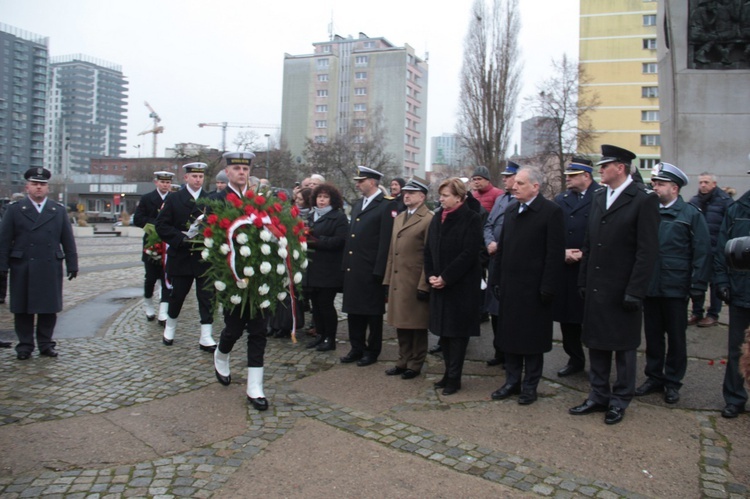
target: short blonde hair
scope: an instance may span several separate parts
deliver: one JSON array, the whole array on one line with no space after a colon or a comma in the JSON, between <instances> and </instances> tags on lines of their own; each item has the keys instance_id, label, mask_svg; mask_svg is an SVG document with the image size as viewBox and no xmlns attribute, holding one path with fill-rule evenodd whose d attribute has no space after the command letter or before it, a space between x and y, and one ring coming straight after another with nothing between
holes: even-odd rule
<instances>
[{"instance_id":1,"label":"short blonde hair","mask_svg":"<svg viewBox=\"0 0 750 499\"><path fill-rule=\"evenodd\" d=\"M451 177L446 179L441 182L438 189L439 194L444 188L448 188L449 192L454 195L460 197L462 201L465 199L468 191L465 184L459 178L455 177Z\"/></svg>"}]
</instances>

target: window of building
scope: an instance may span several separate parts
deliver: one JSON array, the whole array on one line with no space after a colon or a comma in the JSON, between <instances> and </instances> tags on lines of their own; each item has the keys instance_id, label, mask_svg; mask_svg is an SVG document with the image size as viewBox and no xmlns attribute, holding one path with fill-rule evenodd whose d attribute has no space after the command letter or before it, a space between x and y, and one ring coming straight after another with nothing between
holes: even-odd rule
<instances>
[{"instance_id":1,"label":"window of building","mask_svg":"<svg viewBox=\"0 0 750 499\"><path fill-rule=\"evenodd\" d=\"M356 135L353 139L354 143L361 144L365 142L365 140L364 136L360 135Z\"/></svg>"},{"instance_id":2,"label":"window of building","mask_svg":"<svg viewBox=\"0 0 750 499\"><path fill-rule=\"evenodd\" d=\"M643 15L643 26L655 26L656 24L656 15L654 14L649 14L647 15Z\"/></svg>"},{"instance_id":3,"label":"window of building","mask_svg":"<svg viewBox=\"0 0 750 499\"><path fill-rule=\"evenodd\" d=\"M317 97L324 97L322 98L328 97L328 90L326 89L322 89L324 90L317 90Z\"/></svg>"},{"instance_id":4,"label":"window of building","mask_svg":"<svg viewBox=\"0 0 750 499\"><path fill-rule=\"evenodd\" d=\"M646 134L641 136L641 146L660 146L660 135L656 134Z\"/></svg>"},{"instance_id":5,"label":"window of building","mask_svg":"<svg viewBox=\"0 0 750 499\"><path fill-rule=\"evenodd\" d=\"M658 69L657 64L658 63L643 63L642 66L643 71L641 71L645 74L657 74Z\"/></svg>"},{"instance_id":6,"label":"window of building","mask_svg":"<svg viewBox=\"0 0 750 499\"><path fill-rule=\"evenodd\" d=\"M321 82L327 82L328 80L328 74L319 74L318 77L318 81Z\"/></svg>"},{"instance_id":7,"label":"window of building","mask_svg":"<svg viewBox=\"0 0 750 499\"><path fill-rule=\"evenodd\" d=\"M315 123L316 128L327 128L327 121L325 120L316 120Z\"/></svg>"},{"instance_id":8,"label":"window of building","mask_svg":"<svg viewBox=\"0 0 750 499\"><path fill-rule=\"evenodd\" d=\"M325 113L327 112L328 105L317 105L316 108L316 112Z\"/></svg>"},{"instance_id":9,"label":"window of building","mask_svg":"<svg viewBox=\"0 0 750 499\"><path fill-rule=\"evenodd\" d=\"M330 45L326 45L322 46L322 52L325 53L331 53L332 48L331 47Z\"/></svg>"},{"instance_id":10,"label":"window of building","mask_svg":"<svg viewBox=\"0 0 750 499\"><path fill-rule=\"evenodd\" d=\"M357 119L353 121L353 126L356 128L364 128L366 125L366 120L362 119Z\"/></svg>"},{"instance_id":11,"label":"window of building","mask_svg":"<svg viewBox=\"0 0 750 499\"><path fill-rule=\"evenodd\" d=\"M325 69L329 67L329 59L327 58L321 58L317 60L317 65L318 69Z\"/></svg>"},{"instance_id":12,"label":"window of building","mask_svg":"<svg viewBox=\"0 0 750 499\"><path fill-rule=\"evenodd\" d=\"M358 80L362 80L367 79L367 73L365 72L356 72L355 75L355 79Z\"/></svg>"},{"instance_id":13,"label":"window of building","mask_svg":"<svg viewBox=\"0 0 750 499\"><path fill-rule=\"evenodd\" d=\"M358 103L354 104L354 111L357 112L366 112L367 108L366 104L364 103Z\"/></svg>"},{"instance_id":14,"label":"window of building","mask_svg":"<svg viewBox=\"0 0 750 499\"><path fill-rule=\"evenodd\" d=\"M642 40L643 44L643 49L650 50L656 50L657 48L657 42L656 38L645 38Z\"/></svg>"},{"instance_id":15,"label":"window of building","mask_svg":"<svg viewBox=\"0 0 750 499\"><path fill-rule=\"evenodd\" d=\"M365 41L363 45L363 47L368 49L377 47L374 41Z\"/></svg>"},{"instance_id":16,"label":"window of building","mask_svg":"<svg viewBox=\"0 0 750 499\"><path fill-rule=\"evenodd\" d=\"M315 136L315 142L318 143L326 143L327 141L327 136L323 135L319 135Z\"/></svg>"},{"instance_id":17,"label":"window of building","mask_svg":"<svg viewBox=\"0 0 750 499\"><path fill-rule=\"evenodd\" d=\"M641 121L652 122L659 121L659 111L657 110L650 110L646 111L642 111L641 114Z\"/></svg>"},{"instance_id":18,"label":"window of building","mask_svg":"<svg viewBox=\"0 0 750 499\"><path fill-rule=\"evenodd\" d=\"M368 64L369 58L368 56L356 56L355 59L355 65L358 66L365 66Z\"/></svg>"},{"instance_id":19,"label":"window of building","mask_svg":"<svg viewBox=\"0 0 750 499\"><path fill-rule=\"evenodd\" d=\"M355 88L355 95L360 96L368 95L367 94L367 92L366 87L359 87Z\"/></svg>"},{"instance_id":20,"label":"window of building","mask_svg":"<svg viewBox=\"0 0 750 499\"><path fill-rule=\"evenodd\" d=\"M646 86L642 87L642 97L645 98L658 98L658 86Z\"/></svg>"},{"instance_id":21,"label":"window of building","mask_svg":"<svg viewBox=\"0 0 750 499\"><path fill-rule=\"evenodd\" d=\"M652 169L660 162L660 159L656 158L658 159L650 158L652 159L640 159L640 162L639 167L642 169L647 169L651 170Z\"/></svg>"}]
</instances>

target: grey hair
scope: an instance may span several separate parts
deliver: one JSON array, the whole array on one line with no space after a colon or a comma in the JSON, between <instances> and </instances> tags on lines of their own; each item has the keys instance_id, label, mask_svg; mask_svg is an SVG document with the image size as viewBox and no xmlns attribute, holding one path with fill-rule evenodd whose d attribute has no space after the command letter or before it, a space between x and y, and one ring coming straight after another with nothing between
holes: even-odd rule
<instances>
[{"instance_id":1,"label":"grey hair","mask_svg":"<svg viewBox=\"0 0 750 499\"><path fill-rule=\"evenodd\" d=\"M313 174L310 177L311 179L315 179L320 181L321 182L325 182L325 179L322 175L318 174Z\"/></svg>"},{"instance_id":2,"label":"grey hair","mask_svg":"<svg viewBox=\"0 0 750 499\"><path fill-rule=\"evenodd\" d=\"M715 174L708 172L703 172L699 174L699 177L706 176L710 177L712 181L718 183L718 178Z\"/></svg>"},{"instance_id":3,"label":"grey hair","mask_svg":"<svg viewBox=\"0 0 750 499\"><path fill-rule=\"evenodd\" d=\"M533 167L523 167L517 172L519 173L522 171L526 171L528 176L531 183L535 183L539 185L540 190L544 188L545 180L544 176L541 171L537 168Z\"/></svg>"}]
</instances>

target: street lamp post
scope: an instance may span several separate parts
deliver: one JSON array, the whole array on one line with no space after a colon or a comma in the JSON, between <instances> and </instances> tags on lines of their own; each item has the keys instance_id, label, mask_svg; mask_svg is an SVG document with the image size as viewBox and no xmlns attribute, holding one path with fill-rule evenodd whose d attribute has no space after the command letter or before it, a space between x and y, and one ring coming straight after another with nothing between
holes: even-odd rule
<instances>
[{"instance_id":1,"label":"street lamp post","mask_svg":"<svg viewBox=\"0 0 750 499\"><path fill-rule=\"evenodd\" d=\"M265 134L265 136L267 140L266 163L266 177L268 180L270 185L271 182L269 166L270 140L270 134Z\"/></svg>"}]
</instances>

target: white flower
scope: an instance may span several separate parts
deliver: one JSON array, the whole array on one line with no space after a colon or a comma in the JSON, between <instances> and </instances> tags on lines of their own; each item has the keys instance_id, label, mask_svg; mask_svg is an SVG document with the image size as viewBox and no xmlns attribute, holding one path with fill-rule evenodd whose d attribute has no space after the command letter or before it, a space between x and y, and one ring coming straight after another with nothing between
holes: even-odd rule
<instances>
[{"instance_id":1,"label":"white flower","mask_svg":"<svg viewBox=\"0 0 750 499\"><path fill-rule=\"evenodd\" d=\"M209 257L210 253L208 249L204 249L201 253L201 257L203 260L207 260Z\"/></svg>"},{"instance_id":2,"label":"white flower","mask_svg":"<svg viewBox=\"0 0 750 499\"><path fill-rule=\"evenodd\" d=\"M287 296L287 293L285 292L282 292L278 293L277 297L279 301L283 301Z\"/></svg>"},{"instance_id":3,"label":"white flower","mask_svg":"<svg viewBox=\"0 0 750 499\"><path fill-rule=\"evenodd\" d=\"M248 241L248 237L246 233L240 232L242 233L237 234L236 239L237 243L241 244L242 245L246 244Z\"/></svg>"},{"instance_id":4,"label":"white flower","mask_svg":"<svg viewBox=\"0 0 750 499\"><path fill-rule=\"evenodd\" d=\"M255 273L254 268L250 266L243 268L243 273L245 276L252 277Z\"/></svg>"},{"instance_id":5,"label":"white flower","mask_svg":"<svg viewBox=\"0 0 750 499\"><path fill-rule=\"evenodd\" d=\"M239 251L240 253L243 257L247 257L251 255L251 251L250 247L246 246L241 246Z\"/></svg>"},{"instance_id":6,"label":"white flower","mask_svg":"<svg viewBox=\"0 0 750 499\"><path fill-rule=\"evenodd\" d=\"M221 253L225 255L229 253L230 249L229 245L225 243L219 247Z\"/></svg>"},{"instance_id":7,"label":"white flower","mask_svg":"<svg viewBox=\"0 0 750 499\"><path fill-rule=\"evenodd\" d=\"M215 281L214 285L217 290L219 291L223 291L226 289L226 285L224 282L220 281Z\"/></svg>"},{"instance_id":8,"label":"white flower","mask_svg":"<svg viewBox=\"0 0 750 499\"><path fill-rule=\"evenodd\" d=\"M206 248L212 248L214 245L214 240L211 238L205 238L204 240L204 244Z\"/></svg>"},{"instance_id":9,"label":"white flower","mask_svg":"<svg viewBox=\"0 0 750 499\"><path fill-rule=\"evenodd\" d=\"M271 249L269 245L267 244L262 244L260 249L261 249L262 254L266 255L270 255L271 251Z\"/></svg>"},{"instance_id":10,"label":"white flower","mask_svg":"<svg viewBox=\"0 0 750 499\"><path fill-rule=\"evenodd\" d=\"M307 251L308 245L307 247L307 242L303 242L302 241L301 246L304 251Z\"/></svg>"},{"instance_id":11,"label":"white flower","mask_svg":"<svg viewBox=\"0 0 750 499\"><path fill-rule=\"evenodd\" d=\"M268 274L271 270L272 268L270 263L268 262L262 262L260 266L260 272L263 274Z\"/></svg>"},{"instance_id":12,"label":"white flower","mask_svg":"<svg viewBox=\"0 0 750 499\"><path fill-rule=\"evenodd\" d=\"M300 256L300 255L299 251L295 249L294 251L293 249L292 255L294 260L298 260Z\"/></svg>"},{"instance_id":13,"label":"white flower","mask_svg":"<svg viewBox=\"0 0 750 499\"><path fill-rule=\"evenodd\" d=\"M284 287L288 287L290 285L290 281L288 277L285 277L282 282Z\"/></svg>"},{"instance_id":14,"label":"white flower","mask_svg":"<svg viewBox=\"0 0 750 499\"><path fill-rule=\"evenodd\" d=\"M270 302L269 300L265 300L259 304L259 307L264 309L270 307Z\"/></svg>"},{"instance_id":15,"label":"white flower","mask_svg":"<svg viewBox=\"0 0 750 499\"><path fill-rule=\"evenodd\" d=\"M270 286L269 288L268 284L265 283L258 287L258 293L261 295L267 295L270 290Z\"/></svg>"},{"instance_id":16,"label":"white flower","mask_svg":"<svg viewBox=\"0 0 750 499\"><path fill-rule=\"evenodd\" d=\"M284 248L279 248L279 250L277 252L278 256L282 258L282 259L286 259L288 255L288 253L286 249Z\"/></svg>"},{"instance_id":17,"label":"white flower","mask_svg":"<svg viewBox=\"0 0 750 499\"><path fill-rule=\"evenodd\" d=\"M247 280L243 279L244 280L237 281L236 284L239 289L243 289L247 288L248 284Z\"/></svg>"},{"instance_id":18,"label":"white flower","mask_svg":"<svg viewBox=\"0 0 750 499\"><path fill-rule=\"evenodd\" d=\"M230 297L230 301L231 303L236 305L241 303L242 302L242 298L238 295L233 295Z\"/></svg>"},{"instance_id":19,"label":"white flower","mask_svg":"<svg viewBox=\"0 0 750 499\"><path fill-rule=\"evenodd\" d=\"M265 230L261 231L260 236L261 240L268 242L272 239L272 234L267 229L263 229Z\"/></svg>"},{"instance_id":20,"label":"white flower","mask_svg":"<svg viewBox=\"0 0 750 499\"><path fill-rule=\"evenodd\" d=\"M302 269L306 269L308 266L308 261L309 260L305 259L301 262L300 266Z\"/></svg>"},{"instance_id":21,"label":"white flower","mask_svg":"<svg viewBox=\"0 0 750 499\"><path fill-rule=\"evenodd\" d=\"M295 284L299 284L301 282L302 278L302 274L299 272L298 272L294 274L294 282Z\"/></svg>"},{"instance_id":22,"label":"white flower","mask_svg":"<svg viewBox=\"0 0 750 499\"><path fill-rule=\"evenodd\" d=\"M276 265L276 273L280 275L283 275L286 271L286 269L284 265L280 263Z\"/></svg>"},{"instance_id":23,"label":"white flower","mask_svg":"<svg viewBox=\"0 0 750 499\"><path fill-rule=\"evenodd\" d=\"M287 239L286 238L282 236L278 241L278 245L281 247L286 247L288 243Z\"/></svg>"}]
</instances>

